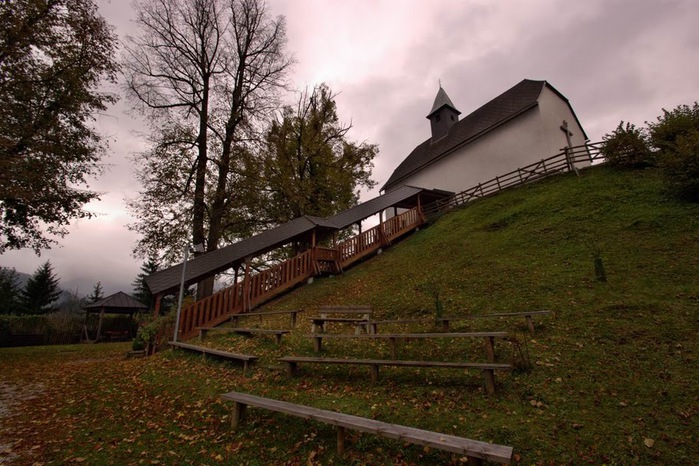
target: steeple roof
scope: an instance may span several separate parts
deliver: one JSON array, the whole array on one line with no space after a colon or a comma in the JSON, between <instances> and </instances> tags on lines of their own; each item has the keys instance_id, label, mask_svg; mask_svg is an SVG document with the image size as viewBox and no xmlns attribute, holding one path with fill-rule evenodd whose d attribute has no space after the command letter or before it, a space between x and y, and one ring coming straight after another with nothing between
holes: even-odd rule
<instances>
[{"instance_id":1,"label":"steeple roof","mask_svg":"<svg viewBox=\"0 0 699 466\"><path fill-rule=\"evenodd\" d=\"M435 98L432 108L430 112L427 116L428 119L437 111L444 106L448 106L458 114L462 113L457 110L451 100L448 96L440 84L439 90Z\"/></svg>"}]
</instances>

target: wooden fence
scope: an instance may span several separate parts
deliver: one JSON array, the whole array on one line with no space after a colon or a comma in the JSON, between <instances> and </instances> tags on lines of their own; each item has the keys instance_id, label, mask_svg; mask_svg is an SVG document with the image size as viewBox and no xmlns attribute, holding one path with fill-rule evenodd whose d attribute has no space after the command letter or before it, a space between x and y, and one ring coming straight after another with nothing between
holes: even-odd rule
<instances>
[{"instance_id":1,"label":"wooden fence","mask_svg":"<svg viewBox=\"0 0 699 466\"><path fill-rule=\"evenodd\" d=\"M495 194L504 189L525 184L556 174L569 171L576 171L591 165L595 161L599 162L603 161L603 156L600 152L602 142L597 142L565 149L557 154L540 161L496 177L464 191L457 193L446 199L440 200L425 206L423 212L428 218L468 203L477 199Z\"/></svg>"}]
</instances>

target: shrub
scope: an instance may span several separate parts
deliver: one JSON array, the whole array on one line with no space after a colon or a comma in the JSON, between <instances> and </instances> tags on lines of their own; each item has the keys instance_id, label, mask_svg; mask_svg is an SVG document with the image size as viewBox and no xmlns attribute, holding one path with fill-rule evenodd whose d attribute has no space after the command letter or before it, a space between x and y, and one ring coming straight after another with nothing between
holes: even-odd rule
<instances>
[{"instance_id":1,"label":"shrub","mask_svg":"<svg viewBox=\"0 0 699 466\"><path fill-rule=\"evenodd\" d=\"M674 195L682 199L693 202L699 202L699 131L696 130L685 135L679 136L675 142L674 148L663 151L660 164L667 181L668 190Z\"/></svg>"},{"instance_id":2,"label":"shrub","mask_svg":"<svg viewBox=\"0 0 699 466\"><path fill-rule=\"evenodd\" d=\"M148 354L152 354L157 351L159 346L165 341L169 340L173 332L175 321L175 312L169 312L168 314L158 317L147 323L139 327L135 340L134 338L131 348L135 351L146 350Z\"/></svg>"},{"instance_id":3,"label":"shrub","mask_svg":"<svg viewBox=\"0 0 699 466\"><path fill-rule=\"evenodd\" d=\"M648 123L651 144L659 149L659 164L666 178L669 191L677 197L694 202L699 202L699 103L695 102L693 106L681 105L671 111L663 110L663 115L659 117L655 123Z\"/></svg>"},{"instance_id":4,"label":"shrub","mask_svg":"<svg viewBox=\"0 0 699 466\"><path fill-rule=\"evenodd\" d=\"M663 110L663 115L658 117L656 122L647 122L650 142L653 146L661 151L674 150L678 139L686 136L695 131L699 131L699 103L695 102L693 106L681 105L671 111Z\"/></svg>"},{"instance_id":5,"label":"shrub","mask_svg":"<svg viewBox=\"0 0 699 466\"><path fill-rule=\"evenodd\" d=\"M627 168L639 168L654 165L654 157L648 143L648 137L644 129L638 128L632 123L621 121L616 130L604 136L601 151L604 156L610 165Z\"/></svg>"}]
</instances>

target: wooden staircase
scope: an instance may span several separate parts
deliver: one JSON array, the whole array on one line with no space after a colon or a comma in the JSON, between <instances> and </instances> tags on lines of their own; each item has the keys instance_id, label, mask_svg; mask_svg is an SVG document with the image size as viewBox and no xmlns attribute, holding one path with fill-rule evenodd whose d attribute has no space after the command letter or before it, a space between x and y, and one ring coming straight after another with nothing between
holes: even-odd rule
<instances>
[{"instance_id":1,"label":"wooden staircase","mask_svg":"<svg viewBox=\"0 0 699 466\"><path fill-rule=\"evenodd\" d=\"M183 308L180 317L178 340L190 339L198 335L197 327L213 327L228 321L233 315L248 311L302 283L312 277L339 273L395 240L425 224L426 219L420 208L416 207L379 224L332 247L314 247L268 269L244 278L244 280Z\"/></svg>"}]
</instances>

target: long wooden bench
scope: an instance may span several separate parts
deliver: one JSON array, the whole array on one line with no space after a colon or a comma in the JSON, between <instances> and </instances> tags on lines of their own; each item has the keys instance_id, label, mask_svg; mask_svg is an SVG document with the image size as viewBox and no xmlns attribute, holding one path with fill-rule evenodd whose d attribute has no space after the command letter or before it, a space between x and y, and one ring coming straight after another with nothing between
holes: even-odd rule
<instances>
[{"instance_id":1,"label":"long wooden bench","mask_svg":"<svg viewBox=\"0 0 699 466\"><path fill-rule=\"evenodd\" d=\"M221 395L223 399L234 402L231 419L231 426L235 430L240 426L244 419L248 406L252 406L329 424L337 427L337 449L339 456L345 453L345 430L349 429L425 446L466 456L469 464L482 465L483 460L504 464L510 464L513 454L513 448L508 446L487 443L456 436L404 426L312 407L235 392L231 392Z\"/></svg>"},{"instance_id":2,"label":"long wooden bench","mask_svg":"<svg viewBox=\"0 0 699 466\"><path fill-rule=\"evenodd\" d=\"M265 329L251 328L214 327L198 327L199 333L199 340L203 341L209 331L220 331L238 334L240 335L251 336L255 334L267 334L275 336L276 345L280 345L282 336L290 333L290 330Z\"/></svg>"},{"instance_id":3,"label":"long wooden bench","mask_svg":"<svg viewBox=\"0 0 699 466\"><path fill-rule=\"evenodd\" d=\"M506 313L501 313L474 315L454 316L449 317L429 318L406 319L365 321L356 324L366 328L366 333L378 333L378 325L385 325L415 323L438 323L442 325L443 331L447 332L450 331L450 322L484 318L494 318L515 317L524 316L529 330L533 334L535 332L533 316L542 315L547 315L552 312L548 310L543 310L539 311L529 311Z\"/></svg>"},{"instance_id":4,"label":"long wooden bench","mask_svg":"<svg viewBox=\"0 0 699 466\"><path fill-rule=\"evenodd\" d=\"M237 327L241 318L248 317L259 317L261 323L263 321L263 317L268 316L275 315L290 314L290 322L291 328L295 328L297 320L297 315L304 311L301 309L295 309L293 310L267 311L257 312L250 312L246 313L234 314L231 318L231 322L234 327Z\"/></svg>"},{"instance_id":5,"label":"long wooden bench","mask_svg":"<svg viewBox=\"0 0 699 466\"><path fill-rule=\"evenodd\" d=\"M487 361L493 363L495 359L494 338L503 338L507 336L507 332L462 332L460 333L419 333L397 334L361 334L357 335L341 334L312 334L308 336L314 339L314 350L319 353L322 349L322 343L323 339L369 339L376 340L381 339L390 341L391 351L391 357L396 360L396 344L397 340L425 339L442 338L483 338L486 352Z\"/></svg>"},{"instance_id":6,"label":"long wooden bench","mask_svg":"<svg viewBox=\"0 0 699 466\"><path fill-rule=\"evenodd\" d=\"M434 361L389 360L367 359L352 359L288 356L277 359L281 362L287 364L287 372L290 377L296 376L299 363L310 364L357 365L369 366L371 370L371 378L372 382L378 381L380 366L415 367L444 368L477 369L481 370L485 379L486 392L490 395L495 394L495 385L494 370L510 370L511 366L507 364L462 362Z\"/></svg>"},{"instance_id":7,"label":"long wooden bench","mask_svg":"<svg viewBox=\"0 0 699 466\"><path fill-rule=\"evenodd\" d=\"M258 358L257 356L236 353L225 351L179 342L172 341L168 344L173 347L184 349L201 353L204 358L208 355L211 355L227 359L240 361L243 362L243 368L244 374L247 373L249 366L253 364Z\"/></svg>"},{"instance_id":8,"label":"long wooden bench","mask_svg":"<svg viewBox=\"0 0 699 466\"><path fill-rule=\"evenodd\" d=\"M326 323L330 322L343 323L349 323L355 325L356 333L360 333L365 328L359 326L359 324L370 320L373 310L372 305L332 305L328 306L321 306L317 309L321 316L311 317L312 327L312 333L324 332ZM329 317L332 315L345 315L345 317ZM346 317L348 315L353 317Z\"/></svg>"}]
</instances>

